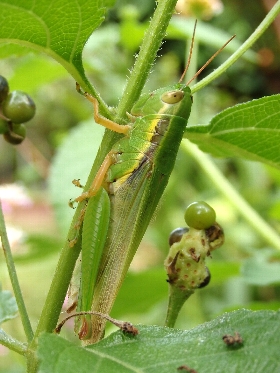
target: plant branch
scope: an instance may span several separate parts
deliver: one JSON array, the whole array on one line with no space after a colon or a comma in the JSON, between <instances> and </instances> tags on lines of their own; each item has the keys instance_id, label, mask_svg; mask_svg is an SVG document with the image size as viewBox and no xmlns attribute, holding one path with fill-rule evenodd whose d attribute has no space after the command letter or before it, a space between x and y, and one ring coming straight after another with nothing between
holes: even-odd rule
<instances>
[{"instance_id":1,"label":"plant branch","mask_svg":"<svg viewBox=\"0 0 280 373\"><path fill-rule=\"evenodd\" d=\"M0 343L4 346L22 355L25 355L27 350L27 345L13 338L9 335L3 330L0 330Z\"/></svg>"},{"instance_id":2,"label":"plant branch","mask_svg":"<svg viewBox=\"0 0 280 373\"><path fill-rule=\"evenodd\" d=\"M183 291L174 286L169 286L169 299L167 313L165 324L166 327L174 328L177 319L180 311L187 300L187 299L195 292L191 290L187 291Z\"/></svg>"},{"instance_id":3,"label":"plant branch","mask_svg":"<svg viewBox=\"0 0 280 373\"><path fill-rule=\"evenodd\" d=\"M123 119L126 115L126 112L131 110L132 107L139 97L147 79L163 39L166 33L166 30L174 10L177 0L161 0L159 2L149 26L145 34L142 45L129 79L117 109L116 121Z\"/></svg>"},{"instance_id":4,"label":"plant branch","mask_svg":"<svg viewBox=\"0 0 280 373\"><path fill-rule=\"evenodd\" d=\"M119 117L124 117L129 105L134 103L136 99L135 97L140 94L157 52L176 4L176 0L162 0L159 5L152 20L143 42L143 46L140 52L133 71L127 85L125 92L125 98L121 99L120 108L118 111ZM70 281L74 266L80 251L80 241L78 241L74 247L69 248L69 244L68 239L73 239L76 224L78 221L81 209L83 204L80 203L74 216L68 238L62 251L52 283L43 309L35 335L34 342L39 334L43 331L52 332L56 325L64 298ZM114 137L111 131L106 131L105 139L103 140L103 144L93 167L86 185L87 190L95 175L101 161L110 148L113 141ZM150 42L155 38L156 42ZM147 47L144 43L148 43Z\"/></svg>"},{"instance_id":5,"label":"plant branch","mask_svg":"<svg viewBox=\"0 0 280 373\"><path fill-rule=\"evenodd\" d=\"M229 201L251 226L257 231L260 236L278 250L280 250L280 236L248 203L234 188L212 161L208 155L200 151L197 146L188 141L182 141L181 147L184 151L191 155L199 165L204 172L216 187Z\"/></svg>"},{"instance_id":6,"label":"plant branch","mask_svg":"<svg viewBox=\"0 0 280 373\"><path fill-rule=\"evenodd\" d=\"M27 341L31 341L33 337L33 332L24 301L21 291L16 271L11 250L7 235L5 223L3 214L1 200L0 203L0 233L2 244L3 249L5 257L10 278L16 300L19 311L21 318Z\"/></svg>"},{"instance_id":7,"label":"plant branch","mask_svg":"<svg viewBox=\"0 0 280 373\"><path fill-rule=\"evenodd\" d=\"M274 20L276 16L280 13L280 1L278 0L277 2L269 12L264 19L252 34L232 56L230 57L212 73L210 74L198 83L193 86L191 90L193 94L198 91L207 85L218 77L223 73L234 63L255 43L270 25Z\"/></svg>"}]
</instances>

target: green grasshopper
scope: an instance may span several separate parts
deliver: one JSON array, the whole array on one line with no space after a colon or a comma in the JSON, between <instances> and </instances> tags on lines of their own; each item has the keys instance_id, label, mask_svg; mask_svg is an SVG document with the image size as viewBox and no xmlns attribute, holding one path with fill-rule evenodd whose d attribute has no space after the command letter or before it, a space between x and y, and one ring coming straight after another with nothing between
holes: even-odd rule
<instances>
[{"instance_id":1,"label":"green grasshopper","mask_svg":"<svg viewBox=\"0 0 280 373\"><path fill-rule=\"evenodd\" d=\"M202 70L201 68L187 84L182 83L185 71L178 83L141 96L139 100L134 106L129 117L132 123L127 125L120 125L100 115L98 109L98 100L87 93L82 93L94 105L94 116L95 122L126 136L115 144L105 158L90 188L72 202L88 201L84 218L82 238L82 252L81 289L79 294L78 311L93 311L105 314L109 314L124 277L168 182L187 123L191 111L192 101L191 91L188 85ZM83 317L79 331L79 337L90 343L100 340L104 332L106 320L99 316L94 315ZM230 40L213 55L203 68L223 49ZM76 89L81 93L80 86ZM92 217L97 215L95 222ZM190 62L190 56L187 66L185 72Z\"/></svg>"}]
</instances>

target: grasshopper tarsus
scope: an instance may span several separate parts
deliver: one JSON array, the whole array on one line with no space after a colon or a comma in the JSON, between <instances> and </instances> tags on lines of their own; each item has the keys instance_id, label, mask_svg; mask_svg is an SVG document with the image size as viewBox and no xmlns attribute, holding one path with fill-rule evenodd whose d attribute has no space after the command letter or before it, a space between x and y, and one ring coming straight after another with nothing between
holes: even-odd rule
<instances>
[{"instance_id":1,"label":"grasshopper tarsus","mask_svg":"<svg viewBox=\"0 0 280 373\"><path fill-rule=\"evenodd\" d=\"M79 94L84 95L84 92L82 92L80 84L76 82L76 89Z\"/></svg>"},{"instance_id":2,"label":"grasshopper tarsus","mask_svg":"<svg viewBox=\"0 0 280 373\"><path fill-rule=\"evenodd\" d=\"M85 187L80 183L80 179L74 179L73 181L72 179L72 184L76 186L76 187L83 188Z\"/></svg>"},{"instance_id":3,"label":"grasshopper tarsus","mask_svg":"<svg viewBox=\"0 0 280 373\"><path fill-rule=\"evenodd\" d=\"M73 209L77 208L75 207L74 206L75 200L70 199L68 202L68 206Z\"/></svg>"}]
</instances>

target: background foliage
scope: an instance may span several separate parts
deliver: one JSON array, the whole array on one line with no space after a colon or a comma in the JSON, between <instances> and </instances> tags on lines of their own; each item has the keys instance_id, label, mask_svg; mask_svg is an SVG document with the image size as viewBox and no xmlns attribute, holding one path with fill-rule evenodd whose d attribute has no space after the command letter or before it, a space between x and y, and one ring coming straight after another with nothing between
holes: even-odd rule
<instances>
[{"instance_id":1,"label":"background foliage","mask_svg":"<svg viewBox=\"0 0 280 373\"><path fill-rule=\"evenodd\" d=\"M79 193L71 184L71 179L80 178L84 182L91 166L91 158L86 155L97 151L103 130L92 123L92 109L88 102L76 93L74 79L57 63L39 52L50 47L41 35L39 24L36 37L40 46L37 52L14 45L0 45L0 73L8 79L11 88L25 91L32 95L37 106L37 114L28 127L28 138L20 147L12 148L1 139L0 176L1 185L12 184L20 185L21 189L1 188L0 194L4 202L8 224L15 230L10 232L18 270L32 324L36 324L71 217L71 211L67 206L68 199ZM244 308L251 310L277 310L280 306L279 254L260 237L211 183L192 158L181 151L167 190L128 275L112 312L111 316L137 323L163 325L167 301L167 286L162 264L168 249L168 232L184 224L183 209L194 200L205 200L216 209L218 222L225 228L226 244L208 261L212 277L210 285L193 296L184 308L177 323L177 328L188 329L210 320L226 311ZM106 16L106 20L88 41L83 54L84 66L88 78L97 88L108 104L115 105L120 98L127 77L155 4L150 1L129 1L119 0ZM229 106L279 92L279 31L275 23L254 46L254 53L239 61L225 74L194 97L200 116L194 113L189 124L207 124L212 115ZM279 171L259 163L230 158L214 160L235 187L260 215L279 231L280 208L279 203ZM228 34L237 34L237 40L244 41L264 17L266 2L257 1L258 5L253 8L241 1L224 1L224 13L207 22L226 39ZM154 89L177 81L184 64L187 36L173 29L163 45L145 90ZM24 358L1 347L0 371L11 373L24 371ZM207 33L208 37L198 36L199 49L198 64L202 65L216 48L217 37ZM83 41L89 36L89 25L86 21L88 9L84 4L80 44L77 54L67 56L66 60L73 61L78 71L83 72L79 60ZM23 340L23 332L19 320L11 320L4 326L12 334ZM68 22L70 33L64 36L74 46L78 26ZM11 289L1 255L1 281L4 289ZM203 77L220 64L227 54L222 54L203 73ZM62 15L49 13L49 32L61 32L51 30L53 22L63 19ZM59 59L65 53L58 44L53 47ZM261 65L256 63L256 56L263 56ZM63 332L74 340L71 329ZM74 2L68 1L66 6L73 6ZM20 21L20 12L14 15Z\"/></svg>"}]
</instances>

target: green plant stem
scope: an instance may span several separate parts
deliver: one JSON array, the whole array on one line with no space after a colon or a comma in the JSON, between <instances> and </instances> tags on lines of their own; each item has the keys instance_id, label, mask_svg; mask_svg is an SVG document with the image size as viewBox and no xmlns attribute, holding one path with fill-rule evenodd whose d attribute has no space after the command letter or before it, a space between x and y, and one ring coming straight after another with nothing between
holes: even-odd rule
<instances>
[{"instance_id":1,"label":"green plant stem","mask_svg":"<svg viewBox=\"0 0 280 373\"><path fill-rule=\"evenodd\" d=\"M12 254L7 235L5 223L3 214L1 200L0 202L0 233L2 244L3 249L5 257L10 278L19 311L25 333L28 343L32 340L33 336L33 332L24 301L21 291L14 263Z\"/></svg>"},{"instance_id":2,"label":"green plant stem","mask_svg":"<svg viewBox=\"0 0 280 373\"><path fill-rule=\"evenodd\" d=\"M167 314L165 322L165 326L173 328L175 324L178 317L180 311L182 307L186 301L194 292L195 291L183 291L175 286L171 285L169 287L169 300L168 305Z\"/></svg>"},{"instance_id":3,"label":"green plant stem","mask_svg":"<svg viewBox=\"0 0 280 373\"><path fill-rule=\"evenodd\" d=\"M212 73L196 84L191 88L193 94L198 91L207 85L223 73L235 62L248 50L265 31L275 19L280 12L280 0L275 4L269 12L264 19L252 34L233 55L226 60L223 64Z\"/></svg>"},{"instance_id":4,"label":"green plant stem","mask_svg":"<svg viewBox=\"0 0 280 373\"><path fill-rule=\"evenodd\" d=\"M188 141L182 141L181 147L184 151L191 155L199 165L204 172L217 188L229 201L236 209L258 233L265 240L272 246L279 250L280 250L280 236L244 199L233 187L230 183L213 162L208 155L200 151L197 146Z\"/></svg>"},{"instance_id":5,"label":"green plant stem","mask_svg":"<svg viewBox=\"0 0 280 373\"><path fill-rule=\"evenodd\" d=\"M34 338L30 344L27 357L28 363L28 373L33 373L37 372L38 363L35 351L37 346L39 335L43 332L47 332L52 333L56 326L69 285L72 276L73 270L81 249L80 235L78 240L74 246L70 248L68 239L74 238L75 230L74 225L72 224L64 247L62 250L52 282L41 314L37 328L34 334ZM81 212L77 209L77 215Z\"/></svg>"},{"instance_id":6,"label":"green plant stem","mask_svg":"<svg viewBox=\"0 0 280 373\"><path fill-rule=\"evenodd\" d=\"M117 112L116 121L123 119L125 117L126 113L130 111L133 105L139 97L147 79L156 56L166 32L166 30L174 10L177 0L161 0L159 2L149 26L145 34L141 48L128 82L125 88L124 93L118 105Z\"/></svg>"},{"instance_id":7,"label":"green plant stem","mask_svg":"<svg viewBox=\"0 0 280 373\"><path fill-rule=\"evenodd\" d=\"M117 123L124 123L127 121L127 117L126 113L130 111L133 105L137 100L141 93L151 69L166 32L167 27L174 11L177 0L161 0L158 5L148 28L145 34L144 39L130 76L128 80L122 96L119 102L114 119ZM111 132L113 131L106 130L100 148L84 189L87 190L91 184L105 156L110 150L113 144L122 137L121 135Z\"/></svg>"},{"instance_id":8,"label":"green plant stem","mask_svg":"<svg viewBox=\"0 0 280 373\"><path fill-rule=\"evenodd\" d=\"M24 343L20 342L9 335L3 330L1 330L0 337L0 344L22 355L25 355L27 350L27 345Z\"/></svg>"},{"instance_id":9,"label":"green plant stem","mask_svg":"<svg viewBox=\"0 0 280 373\"><path fill-rule=\"evenodd\" d=\"M69 243L67 239L65 245L62 250L61 254L52 283L44 306L42 312L34 338L31 349L35 349L37 338L42 331L52 332L56 325L58 319L62 304L64 300L74 267L80 251L80 242L79 240L73 248L69 248ZM131 92L135 95L133 85L138 85L137 92L142 90L144 83L144 76L147 77L159 46L162 41L158 39L164 36L166 29L174 8L176 0L162 0L160 3L160 9L157 8L155 17L151 20L152 31L147 31L150 38L156 37L157 41L152 49L151 42L147 47L143 46L140 52L130 79L127 85L126 96ZM111 131L106 131L105 137L102 143L101 150L98 154L97 159L92 169L88 180L85 189L87 189L91 183L101 162L104 158L105 154L109 151L111 146L114 141L114 136ZM71 239L75 236L75 225L77 224L83 203L80 203L74 216L68 238ZM123 116L128 109L127 105L129 105L130 100L122 99L121 104ZM145 58L149 58L151 62L145 63ZM152 27L154 23L158 25ZM138 61L142 61L141 65Z\"/></svg>"}]
</instances>

